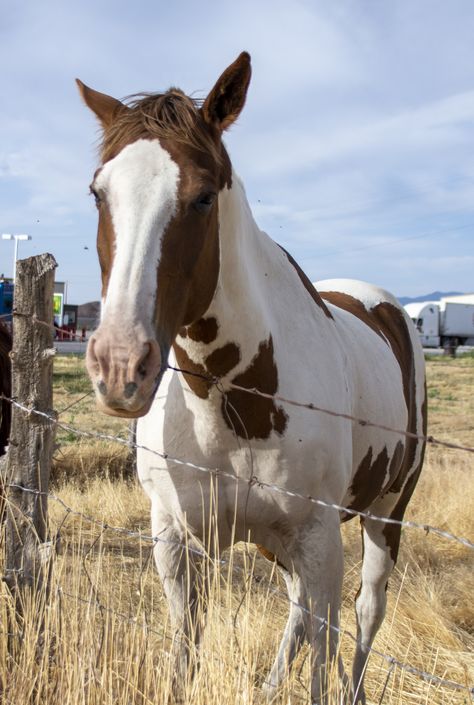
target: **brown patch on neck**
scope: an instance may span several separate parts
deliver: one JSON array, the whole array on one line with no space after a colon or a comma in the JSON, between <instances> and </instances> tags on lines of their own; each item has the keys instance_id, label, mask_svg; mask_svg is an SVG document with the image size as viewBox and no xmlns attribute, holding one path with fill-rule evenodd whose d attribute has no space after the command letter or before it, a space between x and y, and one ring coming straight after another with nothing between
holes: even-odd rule
<instances>
[{"instance_id":1,"label":"brown patch on neck","mask_svg":"<svg viewBox=\"0 0 474 705\"><path fill-rule=\"evenodd\" d=\"M205 360L205 366L209 373L214 377L220 378L228 374L239 363L241 358L240 349L238 345L232 342L230 342L222 347L217 349L207 356Z\"/></svg>"},{"instance_id":2,"label":"brown patch on neck","mask_svg":"<svg viewBox=\"0 0 474 705\"><path fill-rule=\"evenodd\" d=\"M317 305L324 313L329 318L333 318L331 313L325 304L321 296L307 276L291 255L280 245L278 245L286 255L289 261L295 269L303 285L314 301Z\"/></svg>"},{"instance_id":3,"label":"brown patch on neck","mask_svg":"<svg viewBox=\"0 0 474 705\"><path fill-rule=\"evenodd\" d=\"M176 357L178 366L191 390L201 399L207 399L209 395L209 391L212 385L211 381L207 379L209 376L205 367L202 365L193 361L188 355L186 351L175 341L173 347Z\"/></svg>"},{"instance_id":4,"label":"brown patch on neck","mask_svg":"<svg viewBox=\"0 0 474 705\"><path fill-rule=\"evenodd\" d=\"M267 439L273 430L281 436L285 432L288 421L288 417L283 408L277 405L274 400L261 397L231 388L222 398L222 411L225 422L240 437L246 439ZM273 395L278 391L278 373L274 357L273 341L271 335L268 340L260 343L258 351L247 369L232 380L233 384L250 389L255 388L265 393Z\"/></svg>"},{"instance_id":5,"label":"brown patch on neck","mask_svg":"<svg viewBox=\"0 0 474 705\"><path fill-rule=\"evenodd\" d=\"M208 344L214 341L217 337L219 327L215 317L210 317L206 318L201 318L186 329L184 329L184 334L180 332L183 337L189 336L193 341Z\"/></svg>"},{"instance_id":6,"label":"brown patch on neck","mask_svg":"<svg viewBox=\"0 0 474 705\"><path fill-rule=\"evenodd\" d=\"M239 362L241 357L239 345L231 342L215 350L206 357L203 363L197 363L192 360L184 349L175 341L174 348L179 368L188 372L183 373L187 383L194 393L201 398L208 398L210 390L214 383L216 378L221 378L228 374Z\"/></svg>"}]
</instances>

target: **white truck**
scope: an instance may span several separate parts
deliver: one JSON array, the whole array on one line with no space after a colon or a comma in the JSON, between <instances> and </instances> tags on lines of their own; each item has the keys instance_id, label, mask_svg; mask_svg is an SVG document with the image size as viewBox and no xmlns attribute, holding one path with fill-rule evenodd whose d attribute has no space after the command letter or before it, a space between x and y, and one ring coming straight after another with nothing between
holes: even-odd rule
<instances>
[{"instance_id":1,"label":"white truck","mask_svg":"<svg viewBox=\"0 0 474 705\"><path fill-rule=\"evenodd\" d=\"M437 347L449 345L474 345L474 294L467 294L455 296L443 297L439 301L410 303L405 305L405 309L417 328L423 347Z\"/></svg>"}]
</instances>

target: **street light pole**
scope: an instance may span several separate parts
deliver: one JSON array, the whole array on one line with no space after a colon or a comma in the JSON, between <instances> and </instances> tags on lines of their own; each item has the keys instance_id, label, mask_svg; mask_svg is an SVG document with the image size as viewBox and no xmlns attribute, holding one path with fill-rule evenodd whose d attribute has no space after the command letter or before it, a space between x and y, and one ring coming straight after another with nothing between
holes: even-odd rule
<instances>
[{"instance_id":1,"label":"street light pole","mask_svg":"<svg viewBox=\"0 0 474 705\"><path fill-rule=\"evenodd\" d=\"M31 236L24 234L15 234L5 233L1 235L3 240L14 240L14 248L13 271L13 283L15 282L16 272L16 263L18 256L18 244L20 240L32 240Z\"/></svg>"}]
</instances>

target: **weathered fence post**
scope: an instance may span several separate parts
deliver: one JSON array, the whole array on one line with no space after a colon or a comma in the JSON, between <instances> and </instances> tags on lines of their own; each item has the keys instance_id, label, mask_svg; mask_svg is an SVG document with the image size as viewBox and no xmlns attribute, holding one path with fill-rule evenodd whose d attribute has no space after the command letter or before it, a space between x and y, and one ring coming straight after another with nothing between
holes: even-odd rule
<instances>
[{"instance_id":1,"label":"weathered fence post","mask_svg":"<svg viewBox=\"0 0 474 705\"><path fill-rule=\"evenodd\" d=\"M48 574L45 570L47 551L47 496L55 430L54 424L42 416L27 412L13 404L11 429L5 476L7 494L6 517L6 533L5 580L14 598L16 614L19 618L24 614L25 602L35 592L42 595L42 600L48 597ZM57 263L52 255L44 254L17 262L13 314L12 383L12 399L25 407L52 415L52 371L54 351L53 342L53 307L54 273Z\"/></svg>"}]
</instances>

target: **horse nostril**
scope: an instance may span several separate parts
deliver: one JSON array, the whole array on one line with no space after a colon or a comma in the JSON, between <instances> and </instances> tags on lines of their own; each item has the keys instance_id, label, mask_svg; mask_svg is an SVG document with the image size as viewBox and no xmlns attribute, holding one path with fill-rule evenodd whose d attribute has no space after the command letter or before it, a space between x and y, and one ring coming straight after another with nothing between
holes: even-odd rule
<instances>
[{"instance_id":1,"label":"horse nostril","mask_svg":"<svg viewBox=\"0 0 474 705\"><path fill-rule=\"evenodd\" d=\"M105 396L107 393L107 387L106 383L102 380L97 383L97 388L100 393Z\"/></svg>"},{"instance_id":2,"label":"horse nostril","mask_svg":"<svg viewBox=\"0 0 474 705\"><path fill-rule=\"evenodd\" d=\"M124 392L124 397L127 399L131 398L134 395L138 388L137 384L132 382L130 382L125 385Z\"/></svg>"},{"instance_id":3,"label":"horse nostril","mask_svg":"<svg viewBox=\"0 0 474 705\"><path fill-rule=\"evenodd\" d=\"M142 380L145 379L147 373L146 370L145 364L143 362L138 366L137 371L138 374Z\"/></svg>"}]
</instances>

